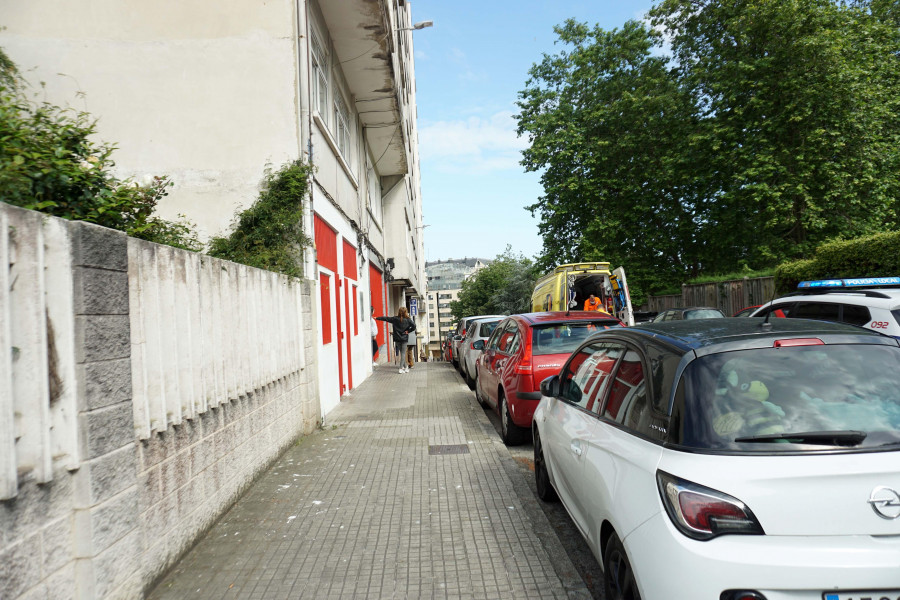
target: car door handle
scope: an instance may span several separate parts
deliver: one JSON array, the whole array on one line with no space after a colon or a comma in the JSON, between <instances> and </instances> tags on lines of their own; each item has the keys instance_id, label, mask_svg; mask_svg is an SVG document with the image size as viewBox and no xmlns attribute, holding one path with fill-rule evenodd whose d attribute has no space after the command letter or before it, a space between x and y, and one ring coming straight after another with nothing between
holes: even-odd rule
<instances>
[{"instance_id":1,"label":"car door handle","mask_svg":"<svg viewBox=\"0 0 900 600\"><path fill-rule=\"evenodd\" d=\"M580 445L574 442L570 443L570 447L573 453L577 456L581 456L583 452L583 451Z\"/></svg>"}]
</instances>

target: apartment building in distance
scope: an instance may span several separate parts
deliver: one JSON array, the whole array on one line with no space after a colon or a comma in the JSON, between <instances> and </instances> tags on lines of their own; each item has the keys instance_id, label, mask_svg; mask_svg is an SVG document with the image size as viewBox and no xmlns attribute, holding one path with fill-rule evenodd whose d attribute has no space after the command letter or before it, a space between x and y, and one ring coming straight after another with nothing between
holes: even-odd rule
<instances>
[{"instance_id":1,"label":"apartment building in distance","mask_svg":"<svg viewBox=\"0 0 900 600\"><path fill-rule=\"evenodd\" d=\"M442 344L446 339L448 333L455 329L456 323L451 314L450 303L458 299L463 281L492 262L488 259L476 258L465 258L426 262L425 267L427 282L426 311L428 319L428 351L430 356L441 357Z\"/></svg>"}]
</instances>

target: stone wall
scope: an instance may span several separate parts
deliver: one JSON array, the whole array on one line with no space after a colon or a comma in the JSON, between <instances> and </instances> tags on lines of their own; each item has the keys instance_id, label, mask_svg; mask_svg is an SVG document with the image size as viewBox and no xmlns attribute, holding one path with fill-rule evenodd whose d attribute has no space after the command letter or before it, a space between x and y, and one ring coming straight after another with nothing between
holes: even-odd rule
<instances>
[{"instance_id":1,"label":"stone wall","mask_svg":"<svg viewBox=\"0 0 900 600\"><path fill-rule=\"evenodd\" d=\"M248 287L226 285L198 276L183 291L201 297L216 295L218 309L202 313L206 327L169 327L167 320L179 316L180 295L166 296L167 278L143 272L142 289L136 288L139 255L160 251L174 257L177 266L198 256L130 239L120 233L87 224L67 222L0 204L0 333L0 422L0 599L62 599L139 598L287 446L316 426L319 413L313 326L315 317L308 284L288 282L281 276L216 260L211 269L228 272L236 282L257 281L252 309L245 307ZM237 337L192 338L190 334L235 327L239 320L246 350L203 344ZM277 369L249 359L268 338L280 340ZM177 379L165 382L172 363L160 362L160 372L148 371L147 356L174 353ZM207 385L205 362L219 366L225 385ZM184 367L183 348L200 348L193 371ZM164 303L153 309L141 294L155 291ZM155 326L167 336L146 335ZM149 428L148 410L158 415ZM246 377L223 376L240 370Z\"/></svg>"}]
</instances>

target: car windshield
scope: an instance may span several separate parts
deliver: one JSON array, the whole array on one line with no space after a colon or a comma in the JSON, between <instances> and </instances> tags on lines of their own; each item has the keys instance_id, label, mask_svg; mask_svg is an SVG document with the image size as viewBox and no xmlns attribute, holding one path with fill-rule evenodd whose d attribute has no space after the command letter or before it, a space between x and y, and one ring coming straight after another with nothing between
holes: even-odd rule
<instances>
[{"instance_id":1,"label":"car windshield","mask_svg":"<svg viewBox=\"0 0 900 600\"><path fill-rule=\"evenodd\" d=\"M676 435L680 444L696 448L770 452L832 450L836 446L862 448L881 447L900 444L900 348L880 345L847 344L843 345L816 345L746 350L708 355L692 362L686 370L682 387L677 395L675 412L680 414Z\"/></svg>"},{"instance_id":2,"label":"car windshield","mask_svg":"<svg viewBox=\"0 0 900 600\"><path fill-rule=\"evenodd\" d=\"M602 330L620 326L619 322L611 319L573 322L534 326L532 332L532 355L565 354L573 352L585 338L592 334Z\"/></svg>"},{"instance_id":3,"label":"car windshield","mask_svg":"<svg viewBox=\"0 0 900 600\"><path fill-rule=\"evenodd\" d=\"M699 309L695 310L684 311L684 320L713 318L720 318L724 317L724 314L717 310L713 309Z\"/></svg>"}]
</instances>

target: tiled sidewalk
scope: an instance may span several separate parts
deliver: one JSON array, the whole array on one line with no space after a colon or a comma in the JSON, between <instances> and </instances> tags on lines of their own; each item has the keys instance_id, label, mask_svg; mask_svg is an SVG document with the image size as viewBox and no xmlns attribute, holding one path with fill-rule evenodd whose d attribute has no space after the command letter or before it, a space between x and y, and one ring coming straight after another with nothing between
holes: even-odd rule
<instances>
[{"instance_id":1,"label":"tiled sidewalk","mask_svg":"<svg viewBox=\"0 0 900 600\"><path fill-rule=\"evenodd\" d=\"M256 599L337 598L590 598L529 492L524 494L508 453L468 389L447 363L418 364L407 375L383 365L329 415L325 427L288 450L151 593L151 599L214 598Z\"/></svg>"}]
</instances>

